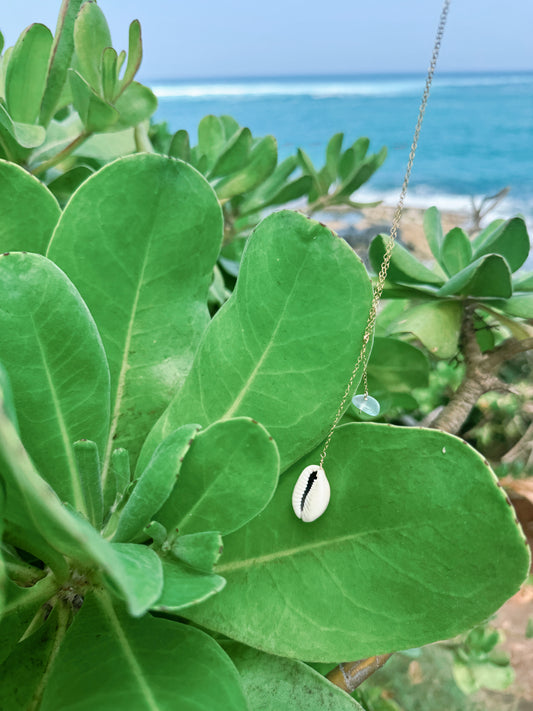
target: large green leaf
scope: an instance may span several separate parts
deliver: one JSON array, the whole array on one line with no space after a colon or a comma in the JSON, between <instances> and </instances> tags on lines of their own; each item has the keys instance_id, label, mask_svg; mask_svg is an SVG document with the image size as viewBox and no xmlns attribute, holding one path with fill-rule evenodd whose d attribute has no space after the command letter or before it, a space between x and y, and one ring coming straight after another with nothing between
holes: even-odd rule
<instances>
[{"instance_id":1,"label":"large green leaf","mask_svg":"<svg viewBox=\"0 0 533 711\"><path fill-rule=\"evenodd\" d=\"M79 711L114 711L127 708L159 711L247 711L248 707L240 684L238 673L225 653L209 636L197 629L171 621L147 616L140 620L132 620L122 612L115 611L108 599L102 596L98 601L88 598L74 621L62 645L49 678L40 711L52 711L75 708Z\"/></svg>"},{"instance_id":2,"label":"large green leaf","mask_svg":"<svg viewBox=\"0 0 533 711\"><path fill-rule=\"evenodd\" d=\"M485 237L476 247L472 258L477 259L488 254L498 254L504 257L513 273L520 268L527 258L531 247L530 241L525 223L523 219L519 217L515 217L501 224L495 225L495 229L487 230Z\"/></svg>"},{"instance_id":3,"label":"large green leaf","mask_svg":"<svg viewBox=\"0 0 533 711\"><path fill-rule=\"evenodd\" d=\"M8 253L0 257L0 358L10 376L22 439L38 468L63 500L71 503L80 511L85 512L85 504L72 444L79 439L92 439L103 453L107 434L109 418L109 372L102 343L92 317L77 291L61 270L47 259L39 255L22 253Z\"/></svg>"},{"instance_id":4,"label":"large green leaf","mask_svg":"<svg viewBox=\"0 0 533 711\"><path fill-rule=\"evenodd\" d=\"M112 125L112 130L122 130L131 126L136 126L146 120L154 113L157 108L157 99L153 92L147 87L137 82L132 82L115 102L115 106L120 114L118 121Z\"/></svg>"},{"instance_id":5,"label":"large green leaf","mask_svg":"<svg viewBox=\"0 0 533 711\"><path fill-rule=\"evenodd\" d=\"M235 642L223 642L223 648L228 653L240 674L244 690L251 708L266 711L363 711L362 707L351 697L316 671L302 662L271 655Z\"/></svg>"},{"instance_id":6,"label":"large green leaf","mask_svg":"<svg viewBox=\"0 0 533 711\"><path fill-rule=\"evenodd\" d=\"M161 594L157 601L152 606L153 610L170 613L175 613L197 604L209 598L222 590L226 583L225 579L217 574L198 570L170 556L166 556L162 561L164 582Z\"/></svg>"},{"instance_id":7,"label":"large green leaf","mask_svg":"<svg viewBox=\"0 0 533 711\"><path fill-rule=\"evenodd\" d=\"M209 184L190 166L165 156L143 154L120 159L104 168L83 183L64 211L49 246L48 255L66 271L84 297L99 328L108 357L111 374L112 421L103 467L103 477L106 482L111 450L119 445L129 449L134 459L145 436L187 374L201 336L208 323L207 294L222 238L222 219L220 207Z\"/></svg>"},{"instance_id":8,"label":"large green leaf","mask_svg":"<svg viewBox=\"0 0 533 711\"><path fill-rule=\"evenodd\" d=\"M181 534L215 530L224 535L240 528L265 508L275 492L279 474L279 456L276 445L267 431L255 421L248 418L238 418L218 422L198 434L183 462L178 480L171 495L154 518L165 526L168 531L178 530Z\"/></svg>"},{"instance_id":9,"label":"large green leaf","mask_svg":"<svg viewBox=\"0 0 533 711\"><path fill-rule=\"evenodd\" d=\"M360 348L371 298L370 284L363 266L348 245L323 226L296 213L281 210L265 219L249 239L242 261L237 285L231 297L213 319L199 349L187 380L151 433L143 450L143 462L147 460L162 438L181 424L194 421L205 427L218 420L242 416L252 417L263 424L275 440L280 452L282 470L321 440L331 424Z\"/></svg>"},{"instance_id":10,"label":"large green leaf","mask_svg":"<svg viewBox=\"0 0 533 711\"><path fill-rule=\"evenodd\" d=\"M171 494L180 471L182 462L194 439L199 428L195 425L186 425L171 433L159 446L139 478L120 516L117 528L113 537L116 542L132 540L140 533L164 504Z\"/></svg>"},{"instance_id":11,"label":"large green leaf","mask_svg":"<svg viewBox=\"0 0 533 711\"><path fill-rule=\"evenodd\" d=\"M326 465L332 491L329 507L321 518L308 525L295 518L291 505L292 489L303 467L318 460L319 451L312 452L283 478L269 507L243 529L225 538L223 556L214 570L228 580L223 592L186 612L193 621L264 651L310 661L335 662L424 645L454 635L484 620L518 589L528 572L530 556L524 537L515 521L515 513L482 457L460 439L438 431L359 423L340 426L332 440Z\"/></svg>"},{"instance_id":12,"label":"large green leaf","mask_svg":"<svg viewBox=\"0 0 533 711\"><path fill-rule=\"evenodd\" d=\"M38 180L21 167L6 161L0 161L0 213L3 217L0 221L0 253L18 250L43 253L48 243L54 228L60 215L60 210L56 200L47 188Z\"/></svg>"},{"instance_id":13,"label":"large green leaf","mask_svg":"<svg viewBox=\"0 0 533 711\"><path fill-rule=\"evenodd\" d=\"M38 117L45 88L49 60L53 39L50 29L41 24L36 23L31 25L22 33L14 47L6 70L5 91L5 97L8 111L14 121L30 124L36 123Z\"/></svg>"},{"instance_id":14,"label":"large green leaf","mask_svg":"<svg viewBox=\"0 0 533 711\"><path fill-rule=\"evenodd\" d=\"M128 600L130 613L134 616L142 616L159 598L163 588L163 572L161 560L154 550L145 546L128 543L112 543L112 548L120 567L121 580L128 583ZM119 596L124 597L121 590L119 588ZM114 574L111 579L115 578Z\"/></svg>"},{"instance_id":15,"label":"large green leaf","mask_svg":"<svg viewBox=\"0 0 533 711\"><path fill-rule=\"evenodd\" d=\"M452 277L439 289L438 293L440 297L455 295L482 297L509 298L512 294L511 273L507 262L502 256L495 254L488 254L477 259Z\"/></svg>"},{"instance_id":16,"label":"large green leaf","mask_svg":"<svg viewBox=\"0 0 533 711\"><path fill-rule=\"evenodd\" d=\"M198 146L199 150L207 159L207 168L211 169L214 165L223 148L225 141L225 135L223 125L219 118L213 115L206 115L200 122L198 126Z\"/></svg>"},{"instance_id":17,"label":"large green leaf","mask_svg":"<svg viewBox=\"0 0 533 711\"><path fill-rule=\"evenodd\" d=\"M468 266L472 259L472 246L467 234L459 226L449 231L446 235L442 243L439 262L449 276L452 276Z\"/></svg>"},{"instance_id":18,"label":"large green leaf","mask_svg":"<svg viewBox=\"0 0 533 711\"><path fill-rule=\"evenodd\" d=\"M513 277L513 287L514 291L533 291L533 271L527 272L520 272Z\"/></svg>"},{"instance_id":19,"label":"large green leaf","mask_svg":"<svg viewBox=\"0 0 533 711\"><path fill-rule=\"evenodd\" d=\"M209 175L210 179L224 176L232 173L244 167L248 159L252 143L252 135L250 129L246 128L241 128L232 136L222 148L219 155L215 157L216 161Z\"/></svg>"},{"instance_id":20,"label":"large green leaf","mask_svg":"<svg viewBox=\"0 0 533 711\"><path fill-rule=\"evenodd\" d=\"M494 306L503 310L508 314L521 318L529 319L533 319L533 294L517 294L506 300L495 302Z\"/></svg>"},{"instance_id":21,"label":"large green leaf","mask_svg":"<svg viewBox=\"0 0 533 711\"><path fill-rule=\"evenodd\" d=\"M55 34L52 46L45 90L40 109L40 122L45 126L49 124L58 106L67 78L67 73L70 66L74 49L74 21L84 0L62 0Z\"/></svg>"},{"instance_id":22,"label":"large green leaf","mask_svg":"<svg viewBox=\"0 0 533 711\"><path fill-rule=\"evenodd\" d=\"M407 249L396 243L393 248L391 260L388 272L388 277L391 281L409 284L421 284L440 285L444 282L442 278L419 262ZM387 235L379 234L372 241L369 250L369 258L373 268L378 274L385 254L386 246L388 239Z\"/></svg>"},{"instance_id":23,"label":"large green leaf","mask_svg":"<svg viewBox=\"0 0 533 711\"><path fill-rule=\"evenodd\" d=\"M402 315L390 328L391 333L411 333L433 354L439 358L447 359L452 357L457 353L463 309L461 303L457 301L446 301L442 300L415 306Z\"/></svg>"}]
</instances>

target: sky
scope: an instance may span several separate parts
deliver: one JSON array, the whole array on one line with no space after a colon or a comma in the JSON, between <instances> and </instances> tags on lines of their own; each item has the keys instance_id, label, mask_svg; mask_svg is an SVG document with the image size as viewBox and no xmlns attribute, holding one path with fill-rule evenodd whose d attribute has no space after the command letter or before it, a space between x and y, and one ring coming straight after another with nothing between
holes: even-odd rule
<instances>
[{"instance_id":1,"label":"sky","mask_svg":"<svg viewBox=\"0 0 533 711\"><path fill-rule=\"evenodd\" d=\"M251 0L99 0L108 20L115 49L127 48L127 28L132 19L139 19L142 25L144 49L143 65L138 76L140 80L262 76L282 76L406 72L425 73L431 52L442 0ZM452 0L448 23L439 61L439 72L533 70L533 0ZM0 15L0 26L8 46L14 43L20 31L33 22L42 22L54 30L61 0L21 0L17 2L4 2Z\"/></svg>"}]
</instances>

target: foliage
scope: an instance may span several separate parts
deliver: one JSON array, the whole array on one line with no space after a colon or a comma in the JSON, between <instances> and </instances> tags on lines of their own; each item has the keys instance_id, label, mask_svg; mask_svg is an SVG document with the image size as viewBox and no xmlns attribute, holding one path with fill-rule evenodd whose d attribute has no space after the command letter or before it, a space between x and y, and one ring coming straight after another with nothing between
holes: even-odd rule
<instances>
[{"instance_id":1,"label":"foliage","mask_svg":"<svg viewBox=\"0 0 533 711\"><path fill-rule=\"evenodd\" d=\"M327 459L334 496L324 517L306 526L291 514L291 491L302 467L316 461L361 346L371 299L371 282L354 252L326 227L300 214L280 210L260 222L246 243L233 293L212 319L207 305L228 297L216 267L232 213L256 223L262 210L300 193L316 201L346 202L384 157L384 152L365 158L368 144L362 139L342 154L340 135L329 143L325 168L316 173L303 154L278 166L274 139L255 139L229 117L206 117L200 126L198 146L191 148L183 132L174 135L165 155L145 151L107 162L114 155L151 147L144 122L156 106L149 91L133 81L142 56L138 23L131 23L128 61L112 49L107 24L96 3L63 1L57 37L35 24L3 58L6 91L1 124L0 199L5 218L0 228L0 534L0 680L4 705L24 709L166 709L331 708L361 708L305 662L337 663L346 659L422 645L463 632L492 613L519 587L530 565L524 538L487 462L463 441L441 431L348 421L335 431ZM427 357L414 347L382 333L375 340L369 380L399 396L427 382ZM408 294L429 293L422 283L407 281ZM477 265L463 284L480 283ZM389 349L397 355L394 369L384 363ZM300 161L301 177L290 180Z\"/></svg>"}]
</instances>

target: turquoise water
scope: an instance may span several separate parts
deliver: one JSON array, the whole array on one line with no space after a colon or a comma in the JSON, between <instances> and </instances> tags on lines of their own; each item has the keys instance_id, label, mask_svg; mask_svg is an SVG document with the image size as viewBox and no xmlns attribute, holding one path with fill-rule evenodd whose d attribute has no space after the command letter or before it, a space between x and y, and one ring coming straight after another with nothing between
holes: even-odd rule
<instances>
[{"instance_id":1,"label":"turquoise water","mask_svg":"<svg viewBox=\"0 0 533 711\"><path fill-rule=\"evenodd\" d=\"M361 199L379 196L392 203L399 190L407 160L425 77L410 75L371 75L373 76L199 80L150 83L160 100L156 120L167 120L172 131L185 127L194 137L199 120L206 114L230 114L257 135L272 134L277 137L280 156L284 157L302 146L317 161L322 161L326 143L333 133L343 131L349 143L364 134L370 138L372 151L386 144L390 152L385 163L361 194ZM412 177L409 200L412 205L436 204L443 210L468 206L468 197L489 195L507 186L512 190L498 212L505 214L521 212L533 223L533 77L532 73L442 74L435 77Z\"/></svg>"}]
</instances>

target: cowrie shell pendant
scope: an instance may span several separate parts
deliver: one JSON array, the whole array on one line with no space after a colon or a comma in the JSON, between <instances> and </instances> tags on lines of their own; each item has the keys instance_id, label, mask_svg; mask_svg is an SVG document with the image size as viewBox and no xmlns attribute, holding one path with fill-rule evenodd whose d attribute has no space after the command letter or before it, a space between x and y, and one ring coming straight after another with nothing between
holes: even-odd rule
<instances>
[{"instance_id":1,"label":"cowrie shell pendant","mask_svg":"<svg viewBox=\"0 0 533 711\"><path fill-rule=\"evenodd\" d=\"M312 522L321 516L325 511L329 503L330 497L330 486L323 468L317 465L310 465L303 470L298 479L293 490L292 501L293 510L297 517L304 522Z\"/></svg>"}]
</instances>

